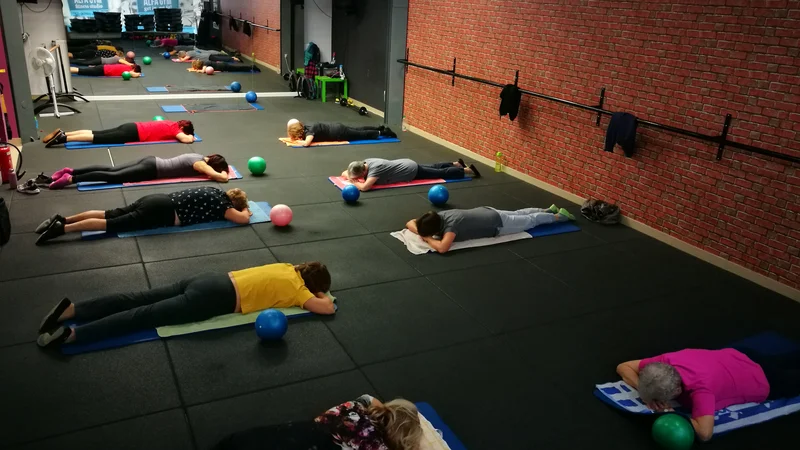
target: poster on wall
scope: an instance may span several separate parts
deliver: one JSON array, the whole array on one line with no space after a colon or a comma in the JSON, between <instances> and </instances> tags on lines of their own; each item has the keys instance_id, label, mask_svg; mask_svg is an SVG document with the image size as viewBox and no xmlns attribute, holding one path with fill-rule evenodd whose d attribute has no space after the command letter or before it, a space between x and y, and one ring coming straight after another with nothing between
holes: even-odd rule
<instances>
[{"instance_id":1,"label":"poster on wall","mask_svg":"<svg viewBox=\"0 0 800 450\"><path fill-rule=\"evenodd\" d=\"M159 8L180 8L179 0L138 0L138 14L153 12L154 9Z\"/></svg>"},{"instance_id":2,"label":"poster on wall","mask_svg":"<svg viewBox=\"0 0 800 450\"><path fill-rule=\"evenodd\" d=\"M107 11L109 7L108 4L108 0L68 0L68 5L72 16L93 16L94 11Z\"/></svg>"}]
</instances>

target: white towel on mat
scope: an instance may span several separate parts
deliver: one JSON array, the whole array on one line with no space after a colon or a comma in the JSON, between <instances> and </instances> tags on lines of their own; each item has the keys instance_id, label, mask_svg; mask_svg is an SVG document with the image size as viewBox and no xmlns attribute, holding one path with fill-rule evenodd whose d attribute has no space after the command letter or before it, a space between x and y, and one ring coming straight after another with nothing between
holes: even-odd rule
<instances>
[{"instance_id":1,"label":"white towel on mat","mask_svg":"<svg viewBox=\"0 0 800 450\"><path fill-rule=\"evenodd\" d=\"M520 232L496 237L475 239L459 242L454 242L450 248L450 251L468 248L479 247L491 245L518 240L532 238L531 234L527 232ZM403 230L391 233L391 235L405 244L407 249L414 255L419 255L434 251L420 236L404 228Z\"/></svg>"}]
</instances>

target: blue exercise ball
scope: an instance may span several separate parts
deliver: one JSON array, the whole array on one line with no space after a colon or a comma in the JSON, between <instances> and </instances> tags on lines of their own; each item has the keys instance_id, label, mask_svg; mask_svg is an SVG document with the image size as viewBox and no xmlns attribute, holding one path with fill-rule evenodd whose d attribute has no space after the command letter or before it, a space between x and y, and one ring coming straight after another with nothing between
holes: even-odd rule
<instances>
[{"instance_id":1,"label":"blue exercise ball","mask_svg":"<svg viewBox=\"0 0 800 450\"><path fill-rule=\"evenodd\" d=\"M248 91L245 96L245 98L249 103L253 103L257 101L257 96L255 92L253 91Z\"/></svg>"},{"instance_id":2,"label":"blue exercise ball","mask_svg":"<svg viewBox=\"0 0 800 450\"><path fill-rule=\"evenodd\" d=\"M241 85L239 82L235 81L231 83L230 86L231 91L239 93L241 89Z\"/></svg>"},{"instance_id":3,"label":"blue exercise ball","mask_svg":"<svg viewBox=\"0 0 800 450\"><path fill-rule=\"evenodd\" d=\"M351 184L346 186L342 190L342 198L348 203L355 203L359 199L360 195L360 190L354 185Z\"/></svg>"},{"instance_id":4,"label":"blue exercise ball","mask_svg":"<svg viewBox=\"0 0 800 450\"><path fill-rule=\"evenodd\" d=\"M169 52L164 52L162 55L165 59L169 59L170 58L170 54Z\"/></svg>"},{"instance_id":5,"label":"blue exercise ball","mask_svg":"<svg viewBox=\"0 0 800 450\"><path fill-rule=\"evenodd\" d=\"M428 193L428 198L431 203L438 206L444 204L448 201L449 197L449 193L446 187L442 185L435 185L431 187Z\"/></svg>"},{"instance_id":6,"label":"blue exercise ball","mask_svg":"<svg viewBox=\"0 0 800 450\"><path fill-rule=\"evenodd\" d=\"M257 316L255 324L256 333L261 340L280 340L285 334L288 327L288 321L285 315L281 311L274 309L268 309L263 311Z\"/></svg>"}]
</instances>

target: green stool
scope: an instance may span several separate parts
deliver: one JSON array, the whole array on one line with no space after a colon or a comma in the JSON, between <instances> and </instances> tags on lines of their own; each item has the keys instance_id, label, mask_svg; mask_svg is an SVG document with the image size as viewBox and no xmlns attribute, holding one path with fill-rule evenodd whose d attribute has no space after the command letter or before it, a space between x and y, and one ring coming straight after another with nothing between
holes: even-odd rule
<instances>
[{"instance_id":1,"label":"green stool","mask_svg":"<svg viewBox=\"0 0 800 450\"><path fill-rule=\"evenodd\" d=\"M321 98L322 102L326 102L326 87L327 83L343 83L343 98L348 98L348 82L347 78L332 77L324 76L316 76L315 81L321 88Z\"/></svg>"}]
</instances>

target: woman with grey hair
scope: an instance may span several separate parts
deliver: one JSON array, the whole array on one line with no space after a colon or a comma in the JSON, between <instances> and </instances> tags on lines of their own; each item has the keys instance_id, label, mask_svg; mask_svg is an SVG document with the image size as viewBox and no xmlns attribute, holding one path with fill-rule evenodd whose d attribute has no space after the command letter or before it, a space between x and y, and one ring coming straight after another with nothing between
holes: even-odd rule
<instances>
[{"instance_id":1,"label":"woman with grey hair","mask_svg":"<svg viewBox=\"0 0 800 450\"><path fill-rule=\"evenodd\" d=\"M442 162L431 164L420 164L410 159L389 160L378 158L369 158L362 161L354 161L350 163L347 169L342 173L342 177L346 178L361 191L368 191L375 185L389 184L428 179L462 179L468 176L479 178L480 174L474 164L468 165L461 159L455 162Z\"/></svg>"},{"instance_id":2,"label":"woman with grey hair","mask_svg":"<svg viewBox=\"0 0 800 450\"><path fill-rule=\"evenodd\" d=\"M390 128L383 126L369 126L353 127L338 123L314 123L307 126L297 119L291 119L287 124L287 134L290 140L302 143L303 146L308 147L313 142L333 142L346 141L375 140L380 137L393 138L398 137Z\"/></svg>"},{"instance_id":3,"label":"woman with grey hair","mask_svg":"<svg viewBox=\"0 0 800 450\"><path fill-rule=\"evenodd\" d=\"M655 411L671 411L670 401L675 400L683 406L691 409L691 422L698 438L704 441L709 440L714 433L714 412L732 405L798 396L800 392L800 352L778 356L768 356L745 349L726 348L718 350L687 349L650 358L625 362L617 365L617 372L626 383L637 389L641 398L649 408Z\"/></svg>"}]
</instances>

